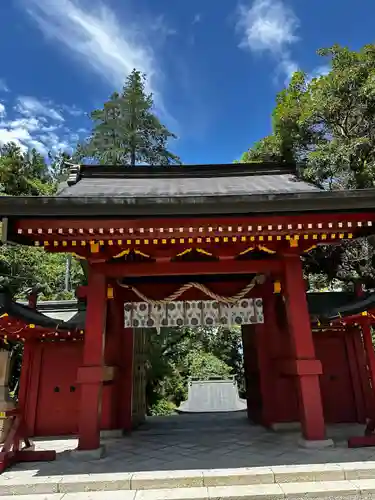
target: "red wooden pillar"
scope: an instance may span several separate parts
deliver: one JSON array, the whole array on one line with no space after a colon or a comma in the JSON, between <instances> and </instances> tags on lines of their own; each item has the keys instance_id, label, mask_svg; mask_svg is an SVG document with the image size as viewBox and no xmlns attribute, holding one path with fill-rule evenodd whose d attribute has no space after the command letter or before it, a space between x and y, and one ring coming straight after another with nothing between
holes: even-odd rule
<instances>
[{"instance_id":1,"label":"red wooden pillar","mask_svg":"<svg viewBox=\"0 0 375 500\"><path fill-rule=\"evenodd\" d=\"M375 385L374 388L372 378L370 375L369 362L367 358L366 348L364 346L364 336L360 325L354 328L352 332L353 351L354 351L353 359L357 368L360 381L361 393L364 404L365 411L364 412L364 419L375 415ZM350 350L348 354L350 358Z\"/></svg>"},{"instance_id":2,"label":"red wooden pillar","mask_svg":"<svg viewBox=\"0 0 375 500\"><path fill-rule=\"evenodd\" d=\"M292 253L284 256L285 267L284 272L286 303L289 331L294 357L284 368L286 372L296 376L299 399L299 408L303 437L307 440L316 441L325 439L325 425L320 387L319 376L322 372L321 362L315 358L315 351L307 303L305 285L300 254Z\"/></svg>"},{"instance_id":3,"label":"red wooden pillar","mask_svg":"<svg viewBox=\"0 0 375 500\"><path fill-rule=\"evenodd\" d=\"M111 366L115 368L114 375L114 380L109 382L107 389L109 390L109 408L106 409L109 414L109 420L108 424L110 429L121 429L120 419L121 403L122 394L121 396L123 382L121 376L122 352L122 348L124 324L124 306L122 298L118 292L118 288L115 288L114 298L108 301L105 345L105 362L107 366Z\"/></svg>"},{"instance_id":4,"label":"red wooden pillar","mask_svg":"<svg viewBox=\"0 0 375 500\"><path fill-rule=\"evenodd\" d=\"M40 376L42 364L43 344L33 339L25 340L21 369L19 390L18 397L18 404L24 419L28 431L31 435L34 434L37 414Z\"/></svg>"},{"instance_id":5,"label":"red wooden pillar","mask_svg":"<svg viewBox=\"0 0 375 500\"><path fill-rule=\"evenodd\" d=\"M272 362L273 352L272 352L275 340L275 330L277 327L276 323L275 302L273 292L273 284L270 280L263 284L263 295L264 323L256 326L258 360L260 375L260 386L262 401L262 410L261 414L262 424L267 427L271 426L274 422L275 413L277 409L275 405L275 366Z\"/></svg>"},{"instance_id":6,"label":"red wooden pillar","mask_svg":"<svg viewBox=\"0 0 375 500\"><path fill-rule=\"evenodd\" d=\"M134 332L132 328L124 328L123 331L122 367L121 374L122 383L121 396L122 405L121 412L121 428L129 433L132 429L132 412L133 390L133 375L134 353Z\"/></svg>"},{"instance_id":7,"label":"red wooden pillar","mask_svg":"<svg viewBox=\"0 0 375 500\"><path fill-rule=\"evenodd\" d=\"M107 298L106 281L105 276L97 273L90 269L89 271L87 291L87 303L85 333L83 353L83 365L78 370L78 381L81 385L81 394L78 431L79 435L78 450L97 450L100 446L100 432L102 384L104 371L104 344Z\"/></svg>"},{"instance_id":8,"label":"red wooden pillar","mask_svg":"<svg viewBox=\"0 0 375 500\"><path fill-rule=\"evenodd\" d=\"M18 405L25 419L25 414L27 403L27 399L29 391L29 386L31 377L32 365L32 360L34 352L35 345L35 341L31 340L26 340L24 344L20 377L18 396Z\"/></svg>"},{"instance_id":9,"label":"red wooden pillar","mask_svg":"<svg viewBox=\"0 0 375 500\"><path fill-rule=\"evenodd\" d=\"M254 396L256 392L252 384L253 380L254 374L252 373L255 367L254 358L252 350L252 338L255 334L255 325L241 325L242 336L243 356L246 396L247 404L247 417L249 420L258 421L258 405L254 405Z\"/></svg>"},{"instance_id":10,"label":"red wooden pillar","mask_svg":"<svg viewBox=\"0 0 375 500\"><path fill-rule=\"evenodd\" d=\"M365 316L361 321L361 326L363 338L364 346L365 348L368 367L372 387L375 392L375 353L373 344L372 339L372 334L369 319Z\"/></svg>"}]
</instances>

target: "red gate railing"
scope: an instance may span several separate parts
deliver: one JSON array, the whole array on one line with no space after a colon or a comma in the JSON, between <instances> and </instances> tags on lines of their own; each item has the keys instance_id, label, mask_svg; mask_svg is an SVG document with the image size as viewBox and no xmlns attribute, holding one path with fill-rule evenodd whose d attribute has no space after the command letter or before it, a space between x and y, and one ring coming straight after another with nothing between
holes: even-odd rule
<instances>
[{"instance_id":1,"label":"red gate railing","mask_svg":"<svg viewBox=\"0 0 375 500\"><path fill-rule=\"evenodd\" d=\"M35 450L35 446L28 435L23 418L19 409L13 409L0 413L0 418L10 418L12 421L8 433L0 450L0 474L7 468L16 463L23 462L46 461L52 461L56 459L56 450L50 450L45 451L39 450Z\"/></svg>"}]
</instances>

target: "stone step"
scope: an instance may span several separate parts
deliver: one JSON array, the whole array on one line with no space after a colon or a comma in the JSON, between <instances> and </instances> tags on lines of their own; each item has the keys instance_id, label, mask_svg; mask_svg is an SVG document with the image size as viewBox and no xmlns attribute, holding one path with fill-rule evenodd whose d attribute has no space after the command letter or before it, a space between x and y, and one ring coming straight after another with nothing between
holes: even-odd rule
<instances>
[{"instance_id":1,"label":"stone step","mask_svg":"<svg viewBox=\"0 0 375 500\"><path fill-rule=\"evenodd\" d=\"M211 470L162 471L127 473L105 473L51 476L33 475L38 471L24 470L4 472L0 477L0 496L7 495L15 495L67 493L117 491L124 491L128 490L137 491L173 489L192 489L223 487L235 487L263 485L271 486L277 484L282 486L291 483L304 485L308 483L321 482L329 483L347 481L370 480L375 481L375 462L355 462L336 464L299 465Z\"/></svg>"},{"instance_id":2,"label":"stone step","mask_svg":"<svg viewBox=\"0 0 375 500\"><path fill-rule=\"evenodd\" d=\"M290 483L225 486L161 489L117 491L105 491L45 494L30 494L22 495L21 500L243 500L279 500L283 499L298 500L311 498L318 499L346 499L354 500L374 498L375 492L375 479L364 479L352 481L347 480L341 481L326 481ZM2 500L14 500L14 495L1 496Z\"/></svg>"}]
</instances>

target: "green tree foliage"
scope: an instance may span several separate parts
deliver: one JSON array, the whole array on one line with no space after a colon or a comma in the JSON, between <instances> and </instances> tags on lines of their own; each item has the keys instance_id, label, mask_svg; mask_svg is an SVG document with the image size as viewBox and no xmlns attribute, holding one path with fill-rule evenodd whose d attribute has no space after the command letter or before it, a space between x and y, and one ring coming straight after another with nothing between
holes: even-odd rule
<instances>
[{"instance_id":1,"label":"green tree foliage","mask_svg":"<svg viewBox=\"0 0 375 500\"><path fill-rule=\"evenodd\" d=\"M54 170L47 165L43 157L34 149L28 152L22 151L19 146L13 143L9 143L0 147L0 178L1 194L6 195L32 196L37 195L47 195L53 193L56 187L56 180L54 174Z\"/></svg>"},{"instance_id":2,"label":"green tree foliage","mask_svg":"<svg viewBox=\"0 0 375 500\"><path fill-rule=\"evenodd\" d=\"M229 329L225 328L162 328L159 334L156 330L151 331L147 388L148 407L151 414L160 414L171 413L187 396L187 385L190 377L206 380L211 377L219 377L226 378L234 375L242 388L243 386L243 366L241 350L241 334L238 328Z\"/></svg>"},{"instance_id":3,"label":"green tree foliage","mask_svg":"<svg viewBox=\"0 0 375 500\"><path fill-rule=\"evenodd\" d=\"M0 284L8 288L15 297L25 300L28 290L36 288L40 293L39 300L57 300L67 298L73 298L75 288L82 282L83 276L81 267L77 261L73 259L70 274L71 291L66 292L65 284L66 254L45 253L43 249L34 248L18 245L3 245L0 249Z\"/></svg>"},{"instance_id":4,"label":"green tree foliage","mask_svg":"<svg viewBox=\"0 0 375 500\"><path fill-rule=\"evenodd\" d=\"M19 298L25 298L28 289L36 287L41 291L41 298L48 299L62 298L66 296L71 297L71 293L66 294L64 284L66 255L60 254L49 254L40 249L17 245L2 245L0 249L0 284L9 288L12 294ZM1 195L16 196L27 196L50 195L56 191L57 184L62 174L60 167L60 157L51 159L51 163L47 164L46 160L34 150L27 152L22 151L16 144L10 143L0 147L0 184L2 191ZM73 260L71 272L71 284L75 286L82 280L82 272L78 263Z\"/></svg>"},{"instance_id":5,"label":"green tree foliage","mask_svg":"<svg viewBox=\"0 0 375 500\"><path fill-rule=\"evenodd\" d=\"M208 380L213 377L228 378L231 374L231 368L227 364L212 353L203 352L197 349L190 352L185 359L186 367L189 371L191 377L203 380Z\"/></svg>"},{"instance_id":6,"label":"green tree foliage","mask_svg":"<svg viewBox=\"0 0 375 500\"><path fill-rule=\"evenodd\" d=\"M298 174L306 180L324 189L345 189L374 187L375 173L375 44L365 46L357 52L338 45L317 51L319 55L327 59L331 69L327 74L310 80L303 72L295 73L288 87L278 94L273 115L273 130L271 135L264 138L243 154L241 162L270 160L298 164ZM306 274L322 273L328 281L338 278L347 284L359 280L363 281L369 286L375 286L375 275L373 269L374 251L373 240L367 239L332 247L322 247L312 252L306 259Z\"/></svg>"},{"instance_id":7,"label":"green tree foliage","mask_svg":"<svg viewBox=\"0 0 375 500\"><path fill-rule=\"evenodd\" d=\"M6 287L16 299L26 299L29 291L32 289L40 291L40 299L72 298L72 292L66 292L64 278L65 274L66 256L62 254L49 254L38 248L7 244L0 247L0 286ZM56 191L57 185L62 176L60 156L50 158L51 163L47 164L44 158L34 150L27 152L22 151L16 144L11 143L0 146L0 196L28 196L51 195ZM22 359L23 347L22 343L12 342L7 345L11 353L11 365L9 387L15 397L17 393ZM77 261L72 261L70 279L73 290L82 280L82 270Z\"/></svg>"},{"instance_id":8,"label":"green tree foliage","mask_svg":"<svg viewBox=\"0 0 375 500\"><path fill-rule=\"evenodd\" d=\"M255 143L252 148L244 153L241 158L240 162L245 163L258 162L284 162L285 160L282 153L282 143L280 137L276 134L266 136L266 137Z\"/></svg>"},{"instance_id":9,"label":"green tree foliage","mask_svg":"<svg viewBox=\"0 0 375 500\"><path fill-rule=\"evenodd\" d=\"M336 45L330 48L318 50L318 54L329 59L331 70L327 74L311 80L302 72L295 73L288 87L279 93L273 115L273 133L260 141L242 156L242 161L269 159L297 163L301 168L301 175L319 186L332 189L372 187L374 182L375 160L375 45L367 45L357 52Z\"/></svg>"},{"instance_id":10,"label":"green tree foliage","mask_svg":"<svg viewBox=\"0 0 375 500\"><path fill-rule=\"evenodd\" d=\"M104 103L103 108L92 112L93 128L91 136L84 144L79 145L75 156L79 159L87 158L101 164L120 165L129 165L133 166L137 164L162 165L167 165L180 162L179 158L167 149L168 140L177 137L167 129L159 120L153 110L153 96L145 91L146 77L134 69L127 79L121 93L113 93L108 101Z\"/></svg>"}]
</instances>

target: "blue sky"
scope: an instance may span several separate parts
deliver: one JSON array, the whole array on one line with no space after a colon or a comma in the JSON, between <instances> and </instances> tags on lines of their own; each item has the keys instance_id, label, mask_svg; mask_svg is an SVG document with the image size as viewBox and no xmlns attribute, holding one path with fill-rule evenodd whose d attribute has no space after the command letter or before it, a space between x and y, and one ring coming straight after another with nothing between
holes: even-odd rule
<instances>
[{"instance_id":1,"label":"blue sky","mask_svg":"<svg viewBox=\"0 0 375 500\"><path fill-rule=\"evenodd\" d=\"M312 75L326 70L326 62L314 54L317 48L338 43L357 49L374 40L375 4L373 0L362 0L358 5L349 0L316 0L308 2L299 0L184 0L3 0L0 4L0 45L2 49L0 72L0 143L13 140L25 147L35 147L43 153L67 149L86 136L90 127L89 112L103 103L111 92L119 88L128 73L135 67L145 72L149 78L149 89L154 92L156 110L161 119L179 138L169 145L187 163L211 163L232 162L255 141L270 132L271 118L276 92L282 88L293 70L299 68Z\"/></svg>"}]
</instances>

